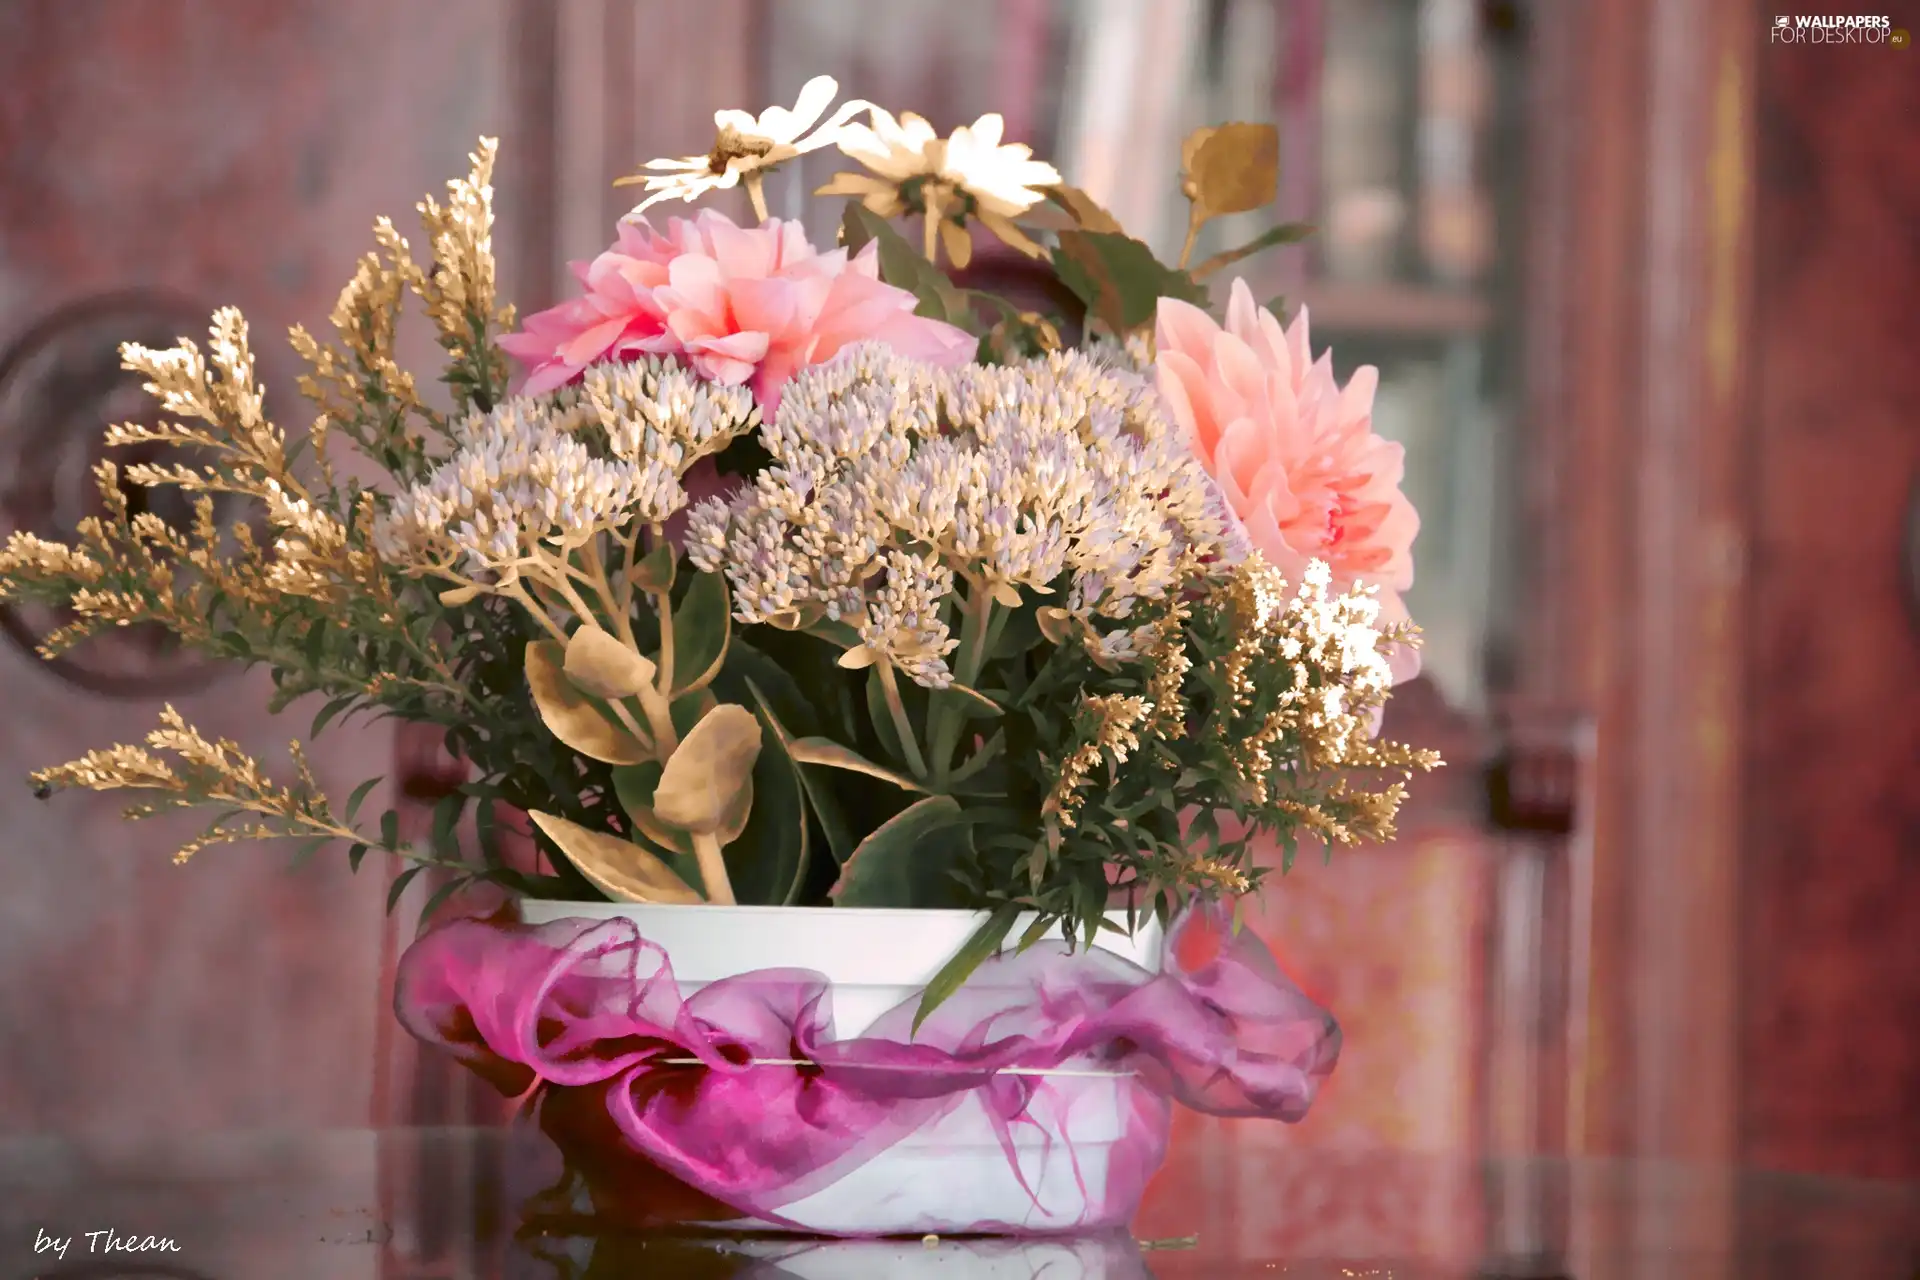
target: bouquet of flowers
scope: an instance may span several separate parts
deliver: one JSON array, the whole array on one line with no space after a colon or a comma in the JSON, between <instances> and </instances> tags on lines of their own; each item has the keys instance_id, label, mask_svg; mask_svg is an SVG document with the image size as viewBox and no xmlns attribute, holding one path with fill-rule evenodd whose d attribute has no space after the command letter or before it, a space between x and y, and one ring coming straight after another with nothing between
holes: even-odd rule
<instances>
[{"instance_id":1,"label":"bouquet of flowers","mask_svg":"<svg viewBox=\"0 0 1920 1280\"><path fill-rule=\"evenodd\" d=\"M0 595L69 607L49 656L109 627L157 623L190 647L273 672L276 708L315 698L311 735L368 712L436 726L470 772L420 839L402 840L398 814L362 815L371 782L340 802L321 793L296 744L280 778L234 742L209 740L170 708L143 743L110 746L32 776L40 794L71 787L136 793L129 817L205 807L213 820L175 859L222 841L282 838L405 859L390 900L424 867L449 870L441 895L481 881L530 897L664 903L978 908L987 922L931 989L923 1015L1032 915L1021 946L1053 933L1090 943L1114 903L1164 918L1191 898L1235 899L1260 887L1253 837L1341 844L1387 838L1409 774L1438 760L1375 736L1378 711L1415 641L1396 593L1410 584L1415 515L1399 489L1400 449L1370 432L1371 370L1340 386L1299 313L1288 325L1236 280L1220 325L1208 315L1208 281L1230 263L1303 234L1290 224L1195 265L1188 261L1203 223L1272 202L1277 148L1271 127L1228 123L1187 140L1181 182L1193 210L1186 252L1170 266L987 116L942 138L923 120L854 101L828 113L838 87L823 76L790 109L720 113L710 154L653 162L636 179L649 193L604 254L576 268L581 294L521 324L497 296L491 238L494 141L482 139L467 176L421 204L425 260L386 218L334 309L330 339L292 330L317 418L294 434L268 418L241 314L216 312L207 344L123 348L169 420L111 428L108 443L174 446L177 463L99 467L104 512L67 545L15 533L0 554ZM815 249L798 224L764 217L761 180L792 157L832 145L851 162L819 195L848 198L838 247ZM960 283L978 231L1037 261L1083 304L1074 314L1040 315ZM409 297L424 308L447 358L440 395L396 363L396 335ZM740 185L761 219L745 227L711 209L655 227L640 210ZM127 504L124 486L185 490L198 514L185 529ZM500 854L500 814L530 814L545 863L531 871ZM214 495L249 500L258 518L221 528Z\"/></svg>"}]
</instances>

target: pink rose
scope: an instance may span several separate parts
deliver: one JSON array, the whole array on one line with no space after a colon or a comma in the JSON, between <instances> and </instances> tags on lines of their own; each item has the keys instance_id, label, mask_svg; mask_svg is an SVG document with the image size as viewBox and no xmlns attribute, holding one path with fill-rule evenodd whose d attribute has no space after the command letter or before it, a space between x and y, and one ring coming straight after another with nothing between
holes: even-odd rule
<instances>
[{"instance_id":1,"label":"pink rose","mask_svg":"<svg viewBox=\"0 0 1920 1280\"><path fill-rule=\"evenodd\" d=\"M501 339L501 346L529 368L521 391L534 395L567 384L595 361L657 354L678 356L703 377L729 386L748 382L765 413L772 415L785 380L800 368L825 361L846 345L869 340L884 342L905 355L948 365L968 362L976 349L975 338L952 325L915 315L916 296L879 280L875 244L850 258L843 248L817 254L799 223L772 219L755 228L741 228L717 211L704 210L694 220L671 219L663 235L644 220L621 222L616 243L590 263L574 263L573 270L586 287L585 295L526 318L522 332Z\"/></svg>"},{"instance_id":2,"label":"pink rose","mask_svg":"<svg viewBox=\"0 0 1920 1280\"><path fill-rule=\"evenodd\" d=\"M1364 366L1341 389L1325 352L1316 361L1310 355L1306 309L1284 330L1274 314L1256 304L1244 281L1234 281L1224 329L1197 307L1172 299L1159 300L1156 329L1158 385L1170 410L1244 525L1253 547L1295 581L1312 558L1329 564L1337 591L1358 582L1379 587L1382 626L1408 620L1401 594L1413 583L1412 546L1420 521L1401 489L1404 448L1372 433L1370 415L1378 371ZM1391 655L1396 682L1418 673L1418 651L1402 645Z\"/></svg>"}]
</instances>

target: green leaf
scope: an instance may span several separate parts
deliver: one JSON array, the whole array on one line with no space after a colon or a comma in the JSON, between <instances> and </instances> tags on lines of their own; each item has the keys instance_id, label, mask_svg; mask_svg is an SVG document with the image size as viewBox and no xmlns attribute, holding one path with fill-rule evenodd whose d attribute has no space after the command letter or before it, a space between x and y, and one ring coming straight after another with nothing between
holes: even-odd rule
<instances>
[{"instance_id":1,"label":"green leaf","mask_svg":"<svg viewBox=\"0 0 1920 1280\"><path fill-rule=\"evenodd\" d=\"M663 540L633 565L627 576L642 591L653 592L670 591L675 582L677 566L677 555L671 542Z\"/></svg>"},{"instance_id":2,"label":"green leaf","mask_svg":"<svg viewBox=\"0 0 1920 1280\"><path fill-rule=\"evenodd\" d=\"M1005 753L1006 733L1003 727L995 729L992 735L961 763L948 778L947 792L957 795L1004 795L1006 767L1002 759Z\"/></svg>"},{"instance_id":3,"label":"green leaf","mask_svg":"<svg viewBox=\"0 0 1920 1280\"><path fill-rule=\"evenodd\" d=\"M1005 714L1005 709L992 699L975 689L956 682L944 690L936 691L936 696L953 706L966 719L996 719Z\"/></svg>"},{"instance_id":4,"label":"green leaf","mask_svg":"<svg viewBox=\"0 0 1920 1280\"><path fill-rule=\"evenodd\" d=\"M832 788L793 761L796 774L805 793L807 807L818 821L835 863L844 864L852 853L853 843L837 798ZM744 684L771 734L780 745L781 754L791 762L793 738L756 678L744 677ZM776 666L769 671L760 671L762 677L773 676L777 681L791 685L791 679ZM795 685L786 701L796 706L796 710L808 710ZM748 647L736 644L735 649Z\"/></svg>"},{"instance_id":5,"label":"green leaf","mask_svg":"<svg viewBox=\"0 0 1920 1280\"><path fill-rule=\"evenodd\" d=\"M622 766L611 771L617 800L632 824L634 841L662 860L682 879L691 884L700 882L697 859L692 850L691 837L686 833L661 822L653 816L652 797L663 769L659 762L649 762L634 766Z\"/></svg>"},{"instance_id":6,"label":"green leaf","mask_svg":"<svg viewBox=\"0 0 1920 1280\"><path fill-rule=\"evenodd\" d=\"M317 738L330 723L342 712L352 706L359 696L358 694L338 697L326 703L314 718L309 733L309 738Z\"/></svg>"},{"instance_id":7,"label":"green leaf","mask_svg":"<svg viewBox=\"0 0 1920 1280\"><path fill-rule=\"evenodd\" d=\"M726 666L713 687L724 700L747 705L757 701L766 709L780 735L788 739L819 734L817 709L795 678L782 664L754 645L737 638L730 644Z\"/></svg>"},{"instance_id":8,"label":"green leaf","mask_svg":"<svg viewBox=\"0 0 1920 1280\"><path fill-rule=\"evenodd\" d=\"M435 853L444 856L456 851L456 828L465 808L466 796L456 791L440 799L433 808L432 842Z\"/></svg>"},{"instance_id":9,"label":"green leaf","mask_svg":"<svg viewBox=\"0 0 1920 1280\"><path fill-rule=\"evenodd\" d=\"M370 847L366 844L357 842L351 846L348 852L348 859L351 872L357 872Z\"/></svg>"},{"instance_id":10,"label":"green leaf","mask_svg":"<svg viewBox=\"0 0 1920 1280\"><path fill-rule=\"evenodd\" d=\"M1105 863L1088 861L1082 865L1073 892L1076 910L1080 918L1083 942L1089 949L1093 946L1104 919L1109 889L1105 879Z\"/></svg>"},{"instance_id":11,"label":"green leaf","mask_svg":"<svg viewBox=\"0 0 1920 1280\"><path fill-rule=\"evenodd\" d=\"M866 247L875 238L874 225L885 226L884 220L876 219L858 200L848 202L843 212L840 234L840 241L850 258Z\"/></svg>"},{"instance_id":12,"label":"green leaf","mask_svg":"<svg viewBox=\"0 0 1920 1280\"><path fill-rule=\"evenodd\" d=\"M499 839L499 825L494 804L491 798L483 797L475 812L475 824L476 840L483 860L489 868L500 868L506 866Z\"/></svg>"},{"instance_id":13,"label":"green leaf","mask_svg":"<svg viewBox=\"0 0 1920 1280\"><path fill-rule=\"evenodd\" d=\"M1214 254L1193 268L1191 274L1195 280L1203 280L1220 269L1272 247L1302 240L1313 234L1315 229L1311 224L1288 222L1274 227L1239 247Z\"/></svg>"},{"instance_id":14,"label":"green leaf","mask_svg":"<svg viewBox=\"0 0 1920 1280\"><path fill-rule=\"evenodd\" d=\"M1043 915L1035 920L1024 932L1017 946L1018 952L1024 952L1041 940L1054 928L1058 925L1058 921Z\"/></svg>"},{"instance_id":15,"label":"green leaf","mask_svg":"<svg viewBox=\"0 0 1920 1280\"><path fill-rule=\"evenodd\" d=\"M1185 273L1160 263L1146 244L1119 233L1072 230L1060 232L1060 248L1055 257L1055 268L1062 282L1087 304L1090 313L1116 334L1127 335L1152 323L1160 297L1174 297L1203 307L1207 305L1206 292Z\"/></svg>"},{"instance_id":16,"label":"green leaf","mask_svg":"<svg viewBox=\"0 0 1920 1280\"><path fill-rule=\"evenodd\" d=\"M1044 640L1037 618L1038 603L1030 603L1003 615L1006 619L994 643L992 657L996 659L1021 657Z\"/></svg>"},{"instance_id":17,"label":"green leaf","mask_svg":"<svg viewBox=\"0 0 1920 1280\"><path fill-rule=\"evenodd\" d=\"M798 763L856 772L888 782L904 790L925 793L926 787L911 778L867 759L851 749L827 738L809 737L793 741L787 750Z\"/></svg>"},{"instance_id":18,"label":"green leaf","mask_svg":"<svg viewBox=\"0 0 1920 1280\"><path fill-rule=\"evenodd\" d=\"M411 882L426 869L424 865L414 865L403 870L395 877L389 888L386 901L386 913L392 914Z\"/></svg>"},{"instance_id":19,"label":"green leaf","mask_svg":"<svg viewBox=\"0 0 1920 1280\"><path fill-rule=\"evenodd\" d=\"M928 1016L953 993L958 990L982 963L998 952L1011 930L1020 911L1018 905L1008 904L997 909L927 985L911 1029L916 1033Z\"/></svg>"},{"instance_id":20,"label":"green leaf","mask_svg":"<svg viewBox=\"0 0 1920 1280\"><path fill-rule=\"evenodd\" d=\"M1119 232L1123 230L1122 226L1110 213L1083 190L1063 184L1045 189L1050 202L1070 214L1076 224L1085 229L1096 231Z\"/></svg>"},{"instance_id":21,"label":"green leaf","mask_svg":"<svg viewBox=\"0 0 1920 1280\"><path fill-rule=\"evenodd\" d=\"M690 834L662 822L655 817L653 809L654 793L664 770L660 762L650 761L637 765L616 767L611 772L616 799L637 831L653 845L672 854L689 859L694 857Z\"/></svg>"},{"instance_id":22,"label":"green leaf","mask_svg":"<svg viewBox=\"0 0 1920 1280\"><path fill-rule=\"evenodd\" d=\"M545 899L577 899L580 891L569 881L557 876L527 874L511 868L491 868L473 876L475 880L498 884L521 896Z\"/></svg>"},{"instance_id":23,"label":"green leaf","mask_svg":"<svg viewBox=\"0 0 1920 1280\"><path fill-rule=\"evenodd\" d=\"M803 890L808 852L808 822L799 767L790 756L779 726L761 705L759 713L769 744L756 759L753 777L753 805L744 831L723 850L729 876L739 902L748 905L792 905Z\"/></svg>"},{"instance_id":24,"label":"green leaf","mask_svg":"<svg viewBox=\"0 0 1920 1280\"><path fill-rule=\"evenodd\" d=\"M960 804L948 796L932 796L920 800L881 824L859 844L845 865L829 896L842 907L939 907L955 905L955 886L947 874L967 852L966 829Z\"/></svg>"},{"instance_id":25,"label":"green leaf","mask_svg":"<svg viewBox=\"0 0 1920 1280\"><path fill-rule=\"evenodd\" d=\"M730 635L730 606L726 581L721 573L696 573L673 611L672 624L674 644L674 696L705 688L718 674L724 661Z\"/></svg>"},{"instance_id":26,"label":"green leaf","mask_svg":"<svg viewBox=\"0 0 1920 1280\"><path fill-rule=\"evenodd\" d=\"M420 915L422 921L430 920L434 914L452 895L471 882L472 876L454 876L437 888L424 905Z\"/></svg>"},{"instance_id":27,"label":"green leaf","mask_svg":"<svg viewBox=\"0 0 1920 1280\"><path fill-rule=\"evenodd\" d=\"M683 740L719 702L711 690L707 688L681 695L670 704L669 713L677 738Z\"/></svg>"},{"instance_id":28,"label":"green leaf","mask_svg":"<svg viewBox=\"0 0 1920 1280\"><path fill-rule=\"evenodd\" d=\"M396 811L390 810L383 814L380 825L382 847L390 850L396 848L399 843L399 815Z\"/></svg>"},{"instance_id":29,"label":"green leaf","mask_svg":"<svg viewBox=\"0 0 1920 1280\"><path fill-rule=\"evenodd\" d=\"M865 698L869 721L883 749L896 764L906 766L906 755L888 706L884 687L877 669L869 670L865 686Z\"/></svg>"},{"instance_id":30,"label":"green leaf","mask_svg":"<svg viewBox=\"0 0 1920 1280\"><path fill-rule=\"evenodd\" d=\"M886 221L856 201L849 203L843 218L843 237L850 255L862 250L870 242L877 241L880 276L886 282L912 292L920 301L916 314L972 329L974 317L966 298L941 269L929 261Z\"/></svg>"},{"instance_id":31,"label":"green leaf","mask_svg":"<svg viewBox=\"0 0 1920 1280\"><path fill-rule=\"evenodd\" d=\"M344 812L344 825L352 826L359 809L371 791L384 780L380 777L376 777L360 783L349 797Z\"/></svg>"},{"instance_id":32,"label":"green leaf","mask_svg":"<svg viewBox=\"0 0 1920 1280\"><path fill-rule=\"evenodd\" d=\"M325 666L325 653L331 630L330 624L317 621L310 624L304 647L304 655L309 668L317 671Z\"/></svg>"},{"instance_id":33,"label":"green leaf","mask_svg":"<svg viewBox=\"0 0 1920 1280\"><path fill-rule=\"evenodd\" d=\"M858 632L850 624L836 620L823 618L801 629L804 633L826 641L840 649L850 649L862 643Z\"/></svg>"}]
</instances>

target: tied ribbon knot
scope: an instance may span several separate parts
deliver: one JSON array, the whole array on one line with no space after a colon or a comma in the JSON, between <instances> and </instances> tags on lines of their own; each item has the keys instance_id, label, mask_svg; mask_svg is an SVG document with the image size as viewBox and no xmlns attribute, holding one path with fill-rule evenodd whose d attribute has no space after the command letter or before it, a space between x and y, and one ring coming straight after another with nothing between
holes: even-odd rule
<instances>
[{"instance_id":1,"label":"tied ribbon knot","mask_svg":"<svg viewBox=\"0 0 1920 1280\"><path fill-rule=\"evenodd\" d=\"M639 1226L746 1218L797 1228L782 1212L903 1141L998 1144L1036 1208L1045 1208L1022 1170L1020 1134L1048 1160L1064 1149L1085 1207L1053 1230L1121 1226L1164 1154L1171 1101L1214 1115L1299 1121L1337 1061L1341 1035L1333 1019L1289 981L1251 930L1232 935L1223 911L1195 906L1173 922L1162 972L1151 973L1109 952L1051 941L989 959L914 1032L917 994L850 1040L835 1037L829 980L802 968L757 970L682 993L667 955L628 919L568 919L531 927L504 919L454 921L418 939L401 960L395 1010L410 1033L462 1061L511 1097L523 1097L602 1206ZM1088 1191L1075 1141L1109 1144L1104 1182Z\"/></svg>"}]
</instances>

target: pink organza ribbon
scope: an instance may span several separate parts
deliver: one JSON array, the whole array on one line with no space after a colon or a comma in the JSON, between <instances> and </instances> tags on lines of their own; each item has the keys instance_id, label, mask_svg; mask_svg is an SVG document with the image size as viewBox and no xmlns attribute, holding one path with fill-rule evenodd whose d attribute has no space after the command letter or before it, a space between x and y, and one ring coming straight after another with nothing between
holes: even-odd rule
<instances>
[{"instance_id":1,"label":"pink organza ribbon","mask_svg":"<svg viewBox=\"0 0 1920 1280\"><path fill-rule=\"evenodd\" d=\"M401 959L395 1011L412 1035L457 1057L511 1096L526 1096L571 1165L585 1176L602 1209L639 1226L748 1218L792 1226L781 1212L976 1096L1018 1177L1015 1131L1070 1112L1076 1089L1119 1086L1134 1117L1109 1153L1102 1203L1073 1224L1077 1230L1122 1225L1164 1155L1168 1100L1214 1115L1300 1120L1337 1060L1341 1035L1332 1017L1294 987L1250 929L1233 936L1218 912L1196 908L1174 921L1159 975L1100 949L1072 951L1056 940L991 959L913 1033L917 997L892 1010L856 1039L835 1039L828 979L805 969L760 970L681 994L666 955L626 919L570 919L534 927L503 919L455 921L421 937Z\"/></svg>"}]
</instances>

